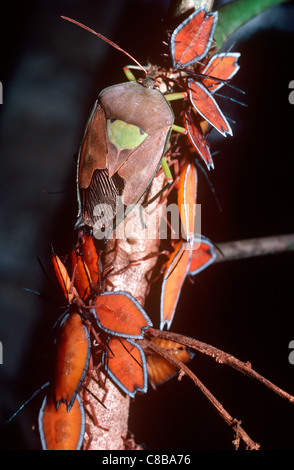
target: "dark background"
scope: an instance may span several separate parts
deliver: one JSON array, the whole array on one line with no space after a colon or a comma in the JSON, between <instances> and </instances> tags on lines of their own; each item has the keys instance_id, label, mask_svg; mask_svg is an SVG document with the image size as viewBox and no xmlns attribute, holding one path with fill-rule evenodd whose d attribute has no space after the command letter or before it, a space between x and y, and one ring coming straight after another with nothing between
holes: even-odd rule
<instances>
[{"instance_id":1,"label":"dark background","mask_svg":"<svg viewBox=\"0 0 294 470\"><path fill-rule=\"evenodd\" d=\"M124 56L93 36L60 19L61 14L78 19L120 44L144 64L150 55L155 58L166 49L161 44L168 1L94 1L42 1L7 5L2 18L0 79L3 85L3 103L0 107L0 312L0 340L3 346L3 363L0 367L1 394L0 413L1 423L45 381L50 353L45 340L59 311L58 301L38 262L37 257L47 266L51 242L58 253L66 252L71 241L76 214L75 158L88 116L98 92L106 86L125 80L121 67L128 62ZM223 99L218 100L227 115L237 122L233 126L234 136L225 138L211 134L212 151L218 151L214 158L215 170L208 175L222 207L221 213L205 177L199 173L198 203L202 203L202 232L216 243L247 238L293 233L293 143L294 106L288 103L288 83L293 80L294 14L293 1L264 13L240 29L226 46L236 42L233 50L241 52L241 68L233 84L244 91L245 95L227 89L234 98L247 102L247 108ZM294 394L294 366L288 362L288 343L294 339L292 252L215 265L198 275L194 283L185 283L172 330L202 340L253 364L256 370L290 393ZM144 442L149 449L232 449L233 433L188 378L184 378L181 383L174 379L154 392L151 387L147 395L137 397L131 409L130 428L138 442ZM294 407L250 379L197 353L191 367L216 396L231 415L241 420L245 429L254 440L261 443L263 449L294 449ZM9 425L2 427L1 444L2 449L40 449L36 426L41 393ZM146 308L156 327L159 323L159 286L155 286ZM27 292L25 288L41 292L42 296Z\"/></svg>"}]
</instances>

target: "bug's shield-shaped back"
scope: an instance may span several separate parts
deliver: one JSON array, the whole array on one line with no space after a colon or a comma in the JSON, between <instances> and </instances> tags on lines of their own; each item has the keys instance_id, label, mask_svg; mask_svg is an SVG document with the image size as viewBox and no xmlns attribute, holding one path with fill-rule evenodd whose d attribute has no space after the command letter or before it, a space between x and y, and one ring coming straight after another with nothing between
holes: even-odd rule
<instances>
[{"instance_id":1,"label":"bug's shield-shaped back","mask_svg":"<svg viewBox=\"0 0 294 470\"><path fill-rule=\"evenodd\" d=\"M90 357L90 351L91 345L88 330L79 314L74 311L65 317L62 323L61 328L56 347L56 356L54 370L54 387L53 385L55 403L58 410L60 403L65 403L67 407L67 411L70 411L72 405L85 377L88 368Z\"/></svg>"},{"instance_id":2,"label":"bug's shield-shaped back","mask_svg":"<svg viewBox=\"0 0 294 470\"><path fill-rule=\"evenodd\" d=\"M44 398L39 414L38 421L41 440L43 450L79 450L82 446L85 429L85 414L81 398L77 395L72 407L69 412L64 404L61 405L57 411L55 405L53 398L50 396Z\"/></svg>"},{"instance_id":3,"label":"bug's shield-shaped back","mask_svg":"<svg viewBox=\"0 0 294 470\"><path fill-rule=\"evenodd\" d=\"M103 362L109 375L122 390L131 397L134 397L137 391L139 392L146 393L148 385L147 376L147 369L145 355L143 350L140 345L129 339L116 337L111 337L108 342L108 350L103 357Z\"/></svg>"},{"instance_id":4,"label":"bug's shield-shaped back","mask_svg":"<svg viewBox=\"0 0 294 470\"><path fill-rule=\"evenodd\" d=\"M138 201L147 189L157 171L166 148L174 118L173 112L168 103L160 91L146 87L136 82L128 82L104 89L100 94L90 117L80 149L78 168L79 214L85 224L111 232ZM118 195L124 207L118 215L117 202ZM100 204L102 208L101 213L97 208Z\"/></svg>"},{"instance_id":5,"label":"bug's shield-shaped back","mask_svg":"<svg viewBox=\"0 0 294 470\"><path fill-rule=\"evenodd\" d=\"M211 13L207 11L206 7L202 7L194 12L175 29L171 37L171 53L174 67L177 68L186 67L204 58L210 47L214 33L218 17L218 12Z\"/></svg>"}]
</instances>

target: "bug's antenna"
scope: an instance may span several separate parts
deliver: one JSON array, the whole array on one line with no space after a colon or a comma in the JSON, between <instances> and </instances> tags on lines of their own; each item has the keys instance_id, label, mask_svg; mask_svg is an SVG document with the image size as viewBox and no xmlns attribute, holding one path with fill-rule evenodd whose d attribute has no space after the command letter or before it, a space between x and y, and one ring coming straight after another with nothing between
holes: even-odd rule
<instances>
[{"instance_id":1,"label":"bug's antenna","mask_svg":"<svg viewBox=\"0 0 294 470\"><path fill-rule=\"evenodd\" d=\"M73 23L90 32L106 42L118 50L122 52L126 55L137 64L142 71L147 75L147 72L145 68L132 56L130 54L115 43L108 39L106 37L90 28L77 21L67 17L63 16L61 16L61 18L68 21Z\"/></svg>"}]
</instances>

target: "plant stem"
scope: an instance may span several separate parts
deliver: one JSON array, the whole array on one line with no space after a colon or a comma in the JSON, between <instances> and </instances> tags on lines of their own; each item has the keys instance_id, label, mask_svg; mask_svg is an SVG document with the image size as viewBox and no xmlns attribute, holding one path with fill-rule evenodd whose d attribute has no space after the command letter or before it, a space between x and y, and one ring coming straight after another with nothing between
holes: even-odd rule
<instances>
[{"instance_id":1,"label":"plant stem","mask_svg":"<svg viewBox=\"0 0 294 470\"><path fill-rule=\"evenodd\" d=\"M235 32L239 28L247 22L265 10L269 8L288 1L289 0L236 0L224 6L218 10L218 21L214 37L218 49L220 49L227 38Z\"/></svg>"},{"instance_id":2,"label":"plant stem","mask_svg":"<svg viewBox=\"0 0 294 470\"><path fill-rule=\"evenodd\" d=\"M281 235L243 240L228 242L217 244L217 248L219 249L215 262L220 262L224 261L235 260L252 257L279 253L293 251L294 249L294 234L289 234L285 235Z\"/></svg>"},{"instance_id":3,"label":"plant stem","mask_svg":"<svg viewBox=\"0 0 294 470\"><path fill-rule=\"evenodd\" d=\"M149 341L144 339L140 341L141 347L152 349L156 353L162 356L178 368L180 372L186 374L194 383L212 404L223 419L235 432L237 438L233 441L236 449L238 448L240 439L245 443L247 449L254 450L258 450L260 446L258 443L254 442L241 426L241 422L231 416L228 412L212 393L210 391L190 369L169 352ZM162 337L169 332L164 331L160 331L158 337ZM185 339L179 335L175 335L181 339L182 345ZM152 329L152 334L157 331Z\"/></svg>"},{"instance_id":4,"label":"plant stem","mask_svg":"<svg viewBox=\"0 0 294 470\"><path fill-rule=\"evenodd\" d=\"M282 398L286 399L289 403L294 404L294 396L285 391L276 385L254 370L249 362L244 362L225 352L213 346L198 340L194 338L190 338L179 334L168 331L162 331L154 329L148 329L152 336L161 338L177 342L208 356L212 357L219 363L228 365L242 373L260 382ZM148 346L149 348L149 341Z\"/></svg>"},{"instance_id":5,"label":"plant stem","mask_svg":"<svg viewBox=\"0 0 294 470\"><path fill-rule=\"evenodd\" d=\"M140 210L133 209L113 235L114 238L109 240L104 251L104 265L112 265L112 272L107 276L108 290L120 290L130 292L143 307L149 286L149 275L152 271L157 261L157 254L159 250L157 235L149 239L146 235L148 229L142 222ZM90 440L86 437L84 444L88 450L123 450L125 446L124 441L127 437L129 409L130 403L129 397L122 393L114 383L108 379L106 381L107 393L103 407L97 398L101 400L104 392L93 378L89 382L87 388L91 392L87 398L90 405L89 413L86 418L86 423L90 433ZM148 194L149 200L165 185L165 178L163 172L154 179ZM108 429L102 429L94 424L91 416L96 415L99 425ZM151 212L158 204L157 199L149 207ZM124 234L118 234L124 226ZM140 263L134 262L140 258ZM164 209L164 204L159 208ZM159 217L155 212L154 217ZM159 224L155 229L159 230ZM148 256L151 252L154 256Z\"/></svg>"}]
</instances>

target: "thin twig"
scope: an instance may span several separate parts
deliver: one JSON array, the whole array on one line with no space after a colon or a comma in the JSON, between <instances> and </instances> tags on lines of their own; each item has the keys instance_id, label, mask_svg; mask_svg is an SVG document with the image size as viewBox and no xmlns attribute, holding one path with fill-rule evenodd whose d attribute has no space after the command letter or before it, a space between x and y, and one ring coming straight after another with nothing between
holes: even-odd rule
<instances>
[{"instance_id":1,"label":"thin twig","mask_svg":"<svg viewBox=\"0 0 294 470\"><path fill-rule=\"evenodd\" d=\"M288 234L284 235L279 235L267 237L255 238L222 243L216 245L219 251L215 262L220 262L224 261L235 260L252 257L294 251L294 234Z\"/></svg>"},{"instance_id":2,"label":"thin twig","mask_svg":"<svg viewBox=\"0 0 294 470\"><path fill-rule=\"evenodd\" d=\"M195 339L191 338L175 333L153 329L148 329L152 336L174 341L214 358L219 363L228 365L242 373L260 382L275 393L293 404L294 402L294 396L285 391L270 381L254 370L249 362L244 362L225 352L215 347Z\"/></svg>"},{"instance_id":3,"label":"thin twig","mask_svg":"<svg viewBox=\"0 0 294 470\"><path fill-rule=\"evenodd\" d=\"M232 417L223 406L217 399L192 371L182 362L175 358L171 353L157 345L145 339L138 341L143 348L153 349L152 350L166 359L178 368L180 372L184 372L188 376L189 376L194 383L201 391L205 396L212 404L220 415L229 426L234 430L236 434L236 438L233 442L237 447L240 439L241 438L246 445L247 449L254 450L259 450L260 445L252 440L242 427L239 421Z\"/></svg>"}]
</instances>

